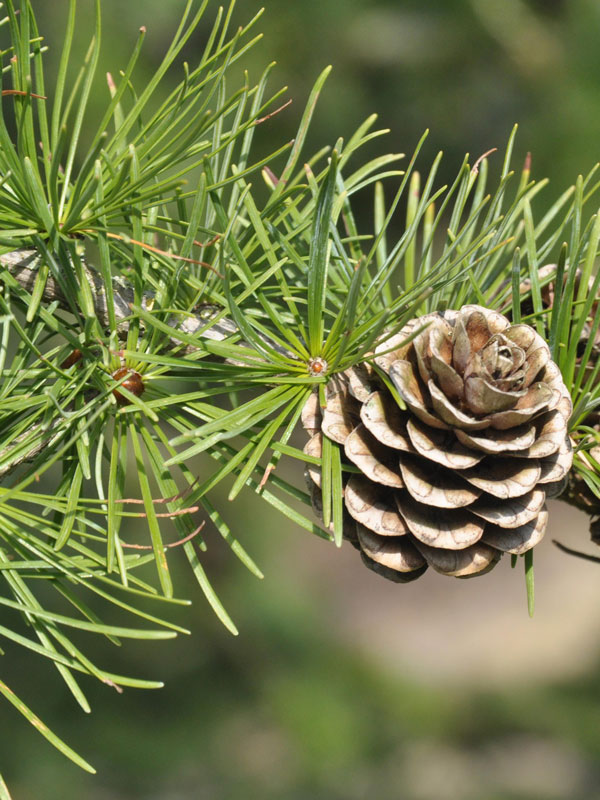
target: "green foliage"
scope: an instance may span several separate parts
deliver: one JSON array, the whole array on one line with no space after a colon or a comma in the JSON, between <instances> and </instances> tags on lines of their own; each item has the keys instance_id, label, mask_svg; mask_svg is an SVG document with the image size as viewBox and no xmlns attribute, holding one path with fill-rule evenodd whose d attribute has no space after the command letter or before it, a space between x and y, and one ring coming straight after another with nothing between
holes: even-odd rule
<instances>
[{"instance_id":1,"label":"green foliage","mask_svg":"<svg viewBox=\"0 0 600 800\"><path fill-rule=\"evenodd\" d=\"M85 116L100 59L101 5L96 1L96 32L79 73L73 69L70 55L76 28L76 0L70 2L63 51L52 99L46 95L43 48L29 0L16 9L10 0L5 25L12 43L4 52L5 117L0 120L0 222L1 228L0 473L11 481L0 488L0 605L19 613L14 627L0 629L2 636L53 662L80 707L90 709L75 673L84 673L112 686L159 687L159 683L115 675L93 664L73 641L71 630L95 632L117 645L123 638L161 639L187 632L167 618L170 608L188 602L178 598L169 567L169 547L180 546L207 601L232 634L238 631L208 580L202 527L208 519L239 560L259 579L263 575L216 506L215 489L225 480L231 501L247 486L302 528L342 544L342 467L339 446L327 442L320 463L323 479L323 527L302 511L310 496L274 473L282 456L311 463L291 438L309 394L337 373L368 359L375 343L391 338L411 319L429 311L475 303L522 315L513 295L524 277L530 278L533 313L522 316L548 338L575 401L574 434L583 448L592 440L584 419L600 402L597 365L590 370L591 348L575 368L576 347L594 302L580 290L593 273L600 235L598 217L584 218L598 186L594 172L561 196L537 223L531 205L544 184L512 171L513 130L498 180L489 179L487 161L464 161L452 185L436 186L440 155L423 177L415 167L424 136L403 172L396 169L400 154L365 160L361 149L381 133L371 116L346 140L307 159L302 149L328 70L319 75L293 141L254 161L254 135L277 110L281 92L268 95L269 66L254 86L246 76L240 89L228 91L232 69L253 43L252 24L228 33L232 9L218 12L203 53L166 98L160 95L161 80L175 63L206 10L190 1L156 76L137 94L134 75L144 30L118 80L108 82L106 107L99 126L84 139ZM555 257L566 279L551 311L542 307L538 268ZM44 726L2 683L0 692L66 755L88 769L88 765ZM373 229L362 233L353 211L355 196L373 195ZM128 541L131 517L145 519L146 542ZM87 604L86 595L105 602L108 624ZM580 264L583 278L575 295L575 270L565 268ZM532 604L532 566L527 562L528 587Z\"/></svg>"}]
</instances>

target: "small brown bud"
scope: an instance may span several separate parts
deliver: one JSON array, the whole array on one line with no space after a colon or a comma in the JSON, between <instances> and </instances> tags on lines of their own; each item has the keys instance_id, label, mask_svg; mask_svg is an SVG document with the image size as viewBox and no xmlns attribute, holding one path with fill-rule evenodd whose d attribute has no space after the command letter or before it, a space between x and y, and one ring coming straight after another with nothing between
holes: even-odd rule
<instances>
[{"instance_id":1,"label":"small brown bud","mask_svg":"<svg viewBox=\"0 0 600 800\"><path fill-rule=\"evenodd\" d=\"M61 369L65 369L65 370L69 368L78 362L83 358L83 354L81 350L76 347L67 358L63 362L61 365Z\"/></svg>"},{"instance_id":2,"label":"small brown bud","mask_svg":"<svg viewBox=\"0 0 600 800\"><path fill-rule=\"evenodd\" d=\"M308 371L310 375L314 377L327 374L328 369L328 364L326 360L320 357L311 358L308 362Z\"/></svg>"},{"instance_id":3,"label":"small brown bud","mask_svg":"<svg viewBox=\"0 0 600 800\"><path fill-rule=\"evenodd\" d=\"M113 380L120 381L125 376L127 376L121 385L127 390L137 397L141 396L145 389L142 377L139 373L128 367L121 367L112 373ZM113 393L119 405L125 405L130 403L130 400L123 395L118 388L114 388Z\"/></svg>"}]
</instances>

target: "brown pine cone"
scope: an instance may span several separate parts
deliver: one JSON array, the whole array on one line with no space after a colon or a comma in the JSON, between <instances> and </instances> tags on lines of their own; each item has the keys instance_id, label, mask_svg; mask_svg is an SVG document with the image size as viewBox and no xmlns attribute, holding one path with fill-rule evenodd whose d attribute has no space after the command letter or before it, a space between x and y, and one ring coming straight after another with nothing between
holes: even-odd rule
<instances>
[{"instance_id":1,"label":"brown pine cone","mask_svg":"<svg viewBox=\"0 0 600 800\"><path fill-rule=\"evenodd\" d=\"M472 304L458 311L431 314L409 323L400 333L378 345L373 358L377 371L367 363L332 378L327 385L325 409L319 408L316 394L312 395L303 412L303 425L313 435L304 450L311 455L320 456L323 435L344 446L345 460L360 470L348 476L344 489L345 515L344 535L357 545L367 566L395 581L413 580L430 567L446 575L465 577L490 571L504 552L522 554L540 541L547 525L546 497L561 490L572 462L572 449L566 426L573 407L558 367L551 361L548 345L529 325L511 324L503 315ZM308 467L307 476L317 514L321 506L319 467ZM400 410L387 380L406 404L407 410ZM428 323L427 327L406 345L406 338Z\"/></svg>"}]
</instances>

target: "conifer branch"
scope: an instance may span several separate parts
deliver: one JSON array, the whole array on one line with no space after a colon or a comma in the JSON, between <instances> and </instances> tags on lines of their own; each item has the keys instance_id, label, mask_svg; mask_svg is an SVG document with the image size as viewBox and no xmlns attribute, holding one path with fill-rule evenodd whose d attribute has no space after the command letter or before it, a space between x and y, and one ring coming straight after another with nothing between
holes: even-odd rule
<instances>
[{"instance_id":1,"label":"conifer branch","mask_svg":"<svg viewBox=\"0 0 600 800\"><path fill-rule=\"evenodd\" d=\"M183 318L174 318L171 322L172 327L192 336L198 334L205 338L220 341L238 330L234 322L228 319L222 319L207 328L207 324L220 310L212 304L204 303L197 306L196 313ZM43 258L36 250L26 249L19 249L0 255L0 263L23 289L32 292ZM131 315L131 305L134 301L134 291L132 286L120 276L113 276L113 304L119 335L125 337L129 328L128 319ZM83 269L93 300L95 314L101 326L105 328L109 328L109 315L106 290L103 278L96 269L82 261ZM57 302L60 309L64 311L70 310L66 299L59 285L52 275L48 275L43 291L42 298L47 303ZM141 307L145 310L151 309L155 298L154 292L145 291L142 296ZM181 339L173 338L169 341L173 347L181 347Z\"/></svg>"}]
</instances>

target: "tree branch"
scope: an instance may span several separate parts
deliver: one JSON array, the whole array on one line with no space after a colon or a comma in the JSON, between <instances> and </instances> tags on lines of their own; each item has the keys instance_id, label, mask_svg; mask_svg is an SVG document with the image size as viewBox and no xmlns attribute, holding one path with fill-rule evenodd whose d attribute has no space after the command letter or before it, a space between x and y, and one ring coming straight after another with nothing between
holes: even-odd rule
<instances>
[{"instance_id":1,"label":"tree branch","mask_svg":"<svg viewBox=\"0 0 600 800\"><path fill-rule=\"evenodd\" d=\"M46 428L40 422L16 437L9 447L0 450L0 480L21 464L32 460L41 452L63 435ZM222 308L206 303L197 305L194 314L183 317L173 316L169 322L170 326L188 335L198 335L203 338L220 341L240 331L235 322L228 317L222 318L207 327L211 319L222 313ZM24 290L33 292L38 270L43 260L37 250L20 249L0 255L0 264ZM128 319L131 315L131 305L134 300L134 290L122 277L115 276L112 282L115 315L119 335L125 339L129 326ZM96 317L103 328L109 328L109 320L107 296L103 277L90 264L82 263L93 299ZM51 273L47 278L41 299L47 303L57 302L59 307L66 312L70 310L67 300ZM147 292L142 295L141 306L145 309L152 309L155 297L153 292ZM265 335L258 333L260 337L272 348L288 356L293 355ZM183 347L180 338L172 337L169 341L169 347L178 348L180 352L192 352L193 346ZM24 445L25 441L33 437L37 440L29 446Z\"/></svg>"},{"instance_id":2,"label":"tree branch","mask_svg":"<svg viewBox=\"0 0 600 800\"><path fill-rule=\"evenodd\" d=\"M39 423L17 436L9 446L0 451L0 480L26 461L31 461L45 449L53 444L62 435ZM221 341L238 331L236 324L228 318L222 319L206 329L207 323L222 310L215 305L202 304L197 307L195 316L180 318L174 316L169 324L174 328L191 335L198 333L204 338ZM36 250L20 249L0 255L0 264L24 290L32 293L42 258ZM120 337L125 337L128 329L128 318L131 314L131 305L135 299L132 287L120 277L113 277L114 311ZM91 265L83 264L93 299L95 313L102 328L109 328L107 296L102 276ZM68 303L60 287L52 275L48 275L41 299L47 303L56 302L63 311L70 311ZM141 304L143 308L152 308L155 294L148 292L143 295ZM182 349L180 339L172 337L169 342L170 346ZM189 346L186 351L194 349Z\"/></svg>"},{"instance_id":3,"label":"tree branch","mask_svg":"<svg viewBox=\"0 0 600 800\"><path fill-rule=\"evenodd\" d=\"M20 249L0 255L0 266L4 267L22 288L32 293L42 257L36 250ZM134 300L134 292L132 287L120 277L113 277L114 311L120 334L125 336L128 328L126 318L131 315L131 305ZM102 327L108 328L109 320L107 297L103 277L92 267L84 263L84 269L92 295L95 313ZM211 304L200 304L196 310L196 315L174 320L169 324L189 335L193 335L205 328L211 317L215 317L221 309ZM237 327L233 321L227 318L219 321L200 333L203 338L221 341L237 331ZM49 274L41 298L46 302L58 302L60 308L68 312L69 307L60 287L52 275ZM154 293L146 292L142 297L141 308L150 309L154 301ZM181 347L181 340L172 337L170 346Z\"/></svg>"}]
</instances>

